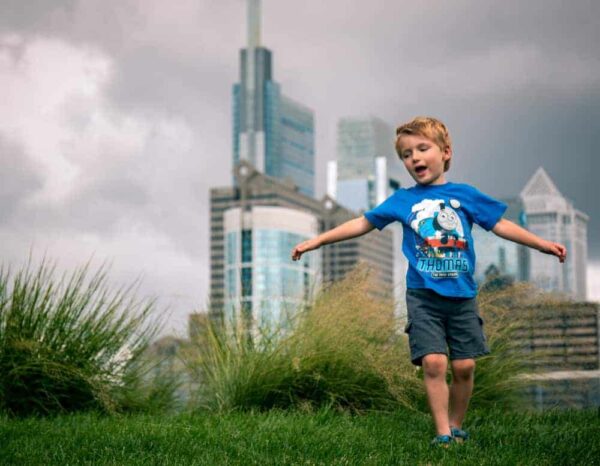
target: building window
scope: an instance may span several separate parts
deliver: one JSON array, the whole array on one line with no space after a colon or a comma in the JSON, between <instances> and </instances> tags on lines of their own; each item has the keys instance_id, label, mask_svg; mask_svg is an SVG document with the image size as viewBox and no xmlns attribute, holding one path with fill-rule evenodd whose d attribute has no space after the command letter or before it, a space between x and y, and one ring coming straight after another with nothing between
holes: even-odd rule
<instances>
[{"instance_id":1,"label":"building window","mask_svg":"<svg viewBox=\"0 0 600 466\"><path fill-rule=\"evenodd\" d=\"M527 218L529 224L544 224L555 223L557 220L557 213L543 213L539 214L529 214Z\"/></svg>"},{"instance_id":2,"label":"building window","mask_svg":"<svg viewBox=\"0 0 600 466\"><path fill-rule=\"evenodd\" d=\"M498 250L499 256L499 268L501 273L506 273L506 252L504 247L500 247Z\"/></svg>"},{"instance_id":3,"label":"building window","mask_svg":"<svg viewBox=\"0 0 600 466\"><path fill-rule=\"evenodd\" d=\"M236 232L231 232L227 234L226 252L227 262L228 265L234 265L237 261L237 252L238 246L237 242L238 240L238 236Z\"/></svg>"},{"instance_id":4,"label":"building window","mask_svg":"<svg viewBox=\"0 0 600 466\"><path fill-rule=\"evenodd\" d=\"M243 230L242 233L242 263L252 262L252 230Z\"/></svg>"},{"instance_id":5,"label":"building window","mask_svg":"<svg viewBox=\"0 0 600 466\"><path fill-rule=\"evenodd\" d=\"M232 269L227 270L227 279L226 288L228 293L228 297L232 298L236 296L236 284L237 278L236 269L232 268Z\"/></svg>"},{"instance_id":6,"label":"building window","mask_svg":"<svg viewBox=\"0 0 600 466\"><path fill-rule=\"evenodd\" d=\"M252 267L243 267L241 270L241 278L242 296L252 296Z\"/></svg>"}]
</instances>

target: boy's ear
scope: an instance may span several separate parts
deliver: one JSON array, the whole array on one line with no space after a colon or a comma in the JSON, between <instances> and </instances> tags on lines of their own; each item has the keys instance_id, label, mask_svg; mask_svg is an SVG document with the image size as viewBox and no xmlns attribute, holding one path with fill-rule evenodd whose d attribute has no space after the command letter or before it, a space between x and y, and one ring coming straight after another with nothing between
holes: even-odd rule
<instances>
[{"instance_id":1,"label":"boy's ear","mask_svg":"<svg viewBox=\"0 0 600 466\"><path fill-rule=\"evenodd\" d=\"M443 152L444 152L444 156L443 160L445 161L451 159L453 152L452 153L452 148L449 146L445 148Z\"/></svg>"}]
</instances>

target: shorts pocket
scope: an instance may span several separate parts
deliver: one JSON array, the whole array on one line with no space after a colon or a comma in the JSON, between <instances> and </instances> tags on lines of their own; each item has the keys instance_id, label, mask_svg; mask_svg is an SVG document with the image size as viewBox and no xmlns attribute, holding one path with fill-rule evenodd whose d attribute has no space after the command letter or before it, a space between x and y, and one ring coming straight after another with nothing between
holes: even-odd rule
<instances>
[{"instance_id":1,"label":"shorts pocket","mask_svg":"<svg viewBox=\"0 0 600 466\"><path fill-rule=\"evenodd\" d=\"M482 336L484 342L487 342L487 339L484 330L483 331L484 322L483 318L479 315L477 315L478 320L480 325Z\"/></svg>"}]
</instances>

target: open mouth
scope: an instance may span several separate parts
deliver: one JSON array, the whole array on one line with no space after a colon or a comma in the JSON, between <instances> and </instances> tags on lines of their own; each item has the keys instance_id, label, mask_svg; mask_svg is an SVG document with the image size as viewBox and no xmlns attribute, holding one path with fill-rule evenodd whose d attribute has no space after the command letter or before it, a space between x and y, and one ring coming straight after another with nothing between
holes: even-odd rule
<instances>
[{"instance_id":1,"label":"open mouth","mask_svg":"<svg viewBox=\"0 0 600 466\"><path fill-rule=\"evenodd\" d=\"M415 171L417 175L422 175L427 169L427 167L425 166L419 166L415 168Z\"/></svg>"}]
</instances>

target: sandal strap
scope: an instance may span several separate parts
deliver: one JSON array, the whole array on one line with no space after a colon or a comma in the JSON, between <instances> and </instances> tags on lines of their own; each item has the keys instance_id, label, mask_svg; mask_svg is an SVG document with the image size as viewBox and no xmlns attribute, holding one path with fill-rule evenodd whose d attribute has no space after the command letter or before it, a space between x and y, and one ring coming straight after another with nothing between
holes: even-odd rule
<instances>
[{"instance_id":1,"label":"sandal strap","mask_svg":"<svg viewBox=\"0 0 600 466\"><path fill-rule=\"evenodd\" d=\"M453 439L451 435L450 435L438 435L433 439L432 444L438 444L443 443L441 444L450 443L454 440Z\"/></svg>"},{"instance_id":2,"label":"sandal strap","mask_svg":"<svg viewBox=\"0 0 600 466\"><path fill-rule=\"evenodd\" d=\"M451 427L451 435L454 437L465 439L465 440L469 438L469 434L465 431L456 427Z\"/></svg>"}]
</instances>

